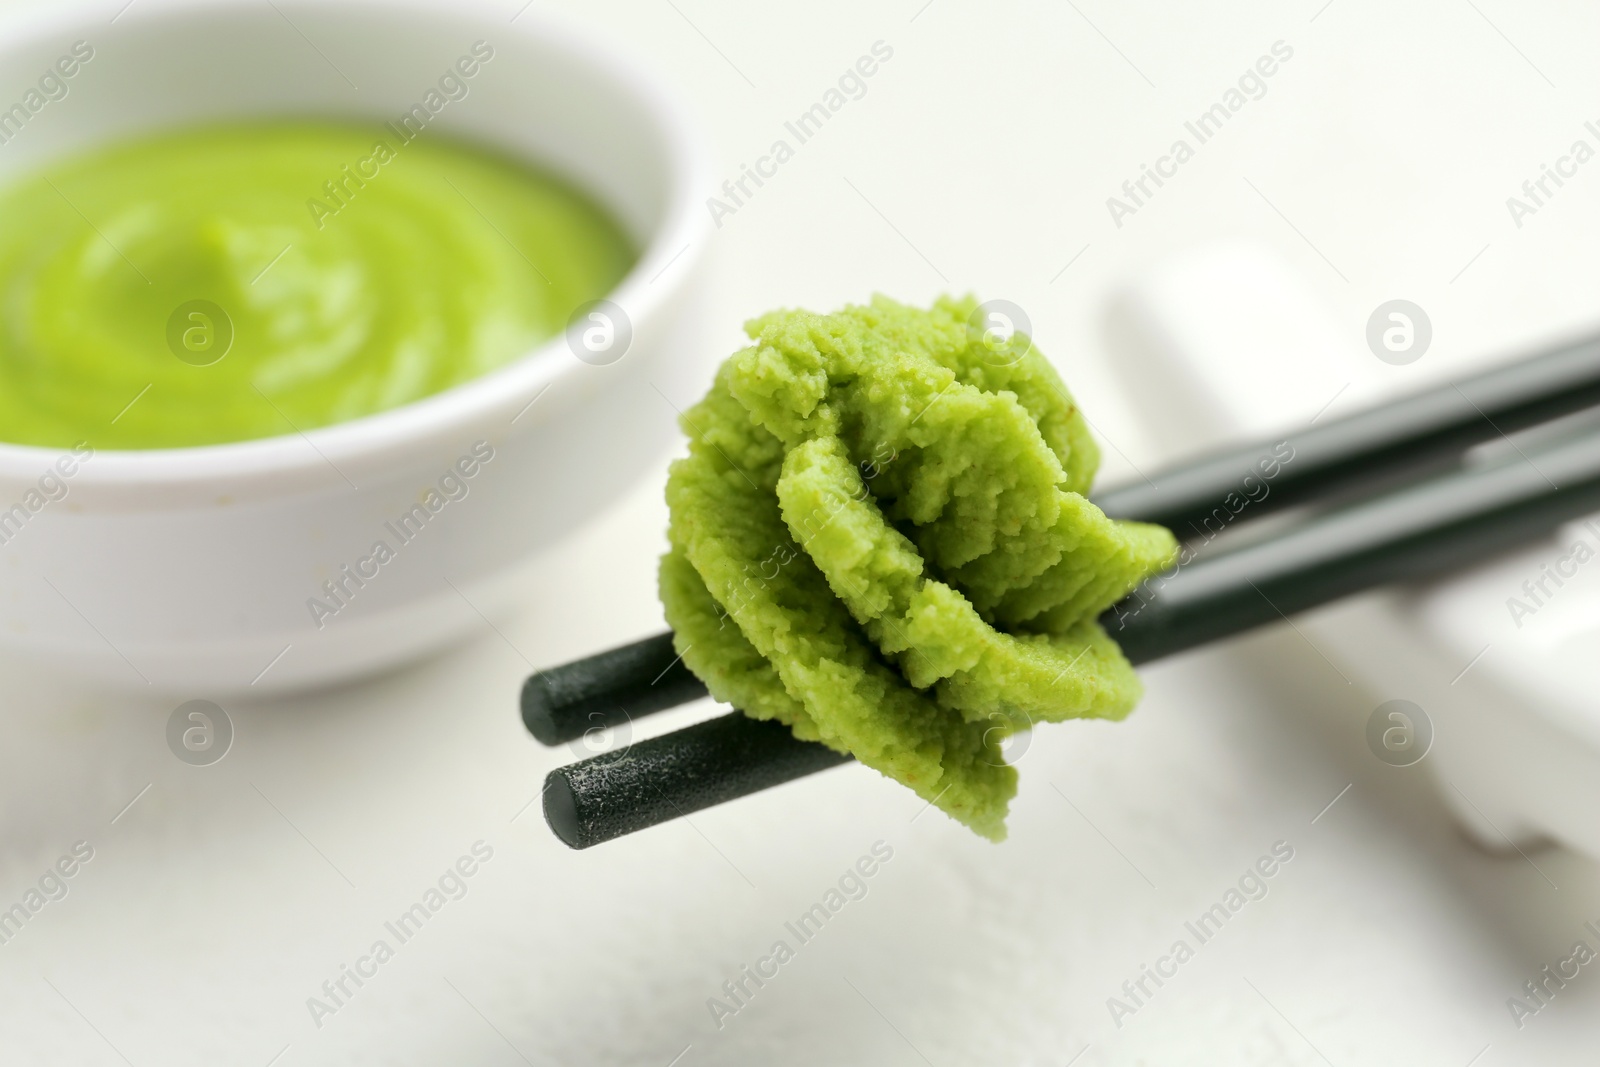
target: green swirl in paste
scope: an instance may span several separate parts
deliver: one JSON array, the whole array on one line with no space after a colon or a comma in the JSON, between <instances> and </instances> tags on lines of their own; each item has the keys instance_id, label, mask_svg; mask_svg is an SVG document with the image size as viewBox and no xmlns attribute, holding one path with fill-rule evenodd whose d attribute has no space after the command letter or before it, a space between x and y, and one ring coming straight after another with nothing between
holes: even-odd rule
<instances>
[{"instance_id":1,"label":"green swirl in paste","mask_svg":"<svg viewBox=\"0 0 1600 1067\"><path fill-rule=\"evenodd\" d=\"M428 129L306 120L196 128L146 137L59 162L0 191L0 440L63 448L83 439L106 450L204 445L292 433L396 408L502 367L562 330L575 307L612 289L635 260L633 246L614 221L589 199L551 174ZM226 325L210 314L179 324L200 342L231 325L232 345L216 362L181 357L167 339L174 312L197 300L221 309Z\"/></svg>"}]
</instances>

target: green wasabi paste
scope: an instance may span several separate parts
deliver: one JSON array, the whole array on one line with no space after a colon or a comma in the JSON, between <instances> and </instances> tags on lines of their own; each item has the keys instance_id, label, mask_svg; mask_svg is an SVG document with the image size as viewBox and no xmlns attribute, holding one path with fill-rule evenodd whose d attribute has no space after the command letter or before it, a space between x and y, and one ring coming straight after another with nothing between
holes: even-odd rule
<instances>
[{"instance_id":1,"label":"green wasabi paste","mask_svg":"<svg viewBox=\"0 0 1600 1067\"><path fill-rule=\"evenodd\" d=\"M660 565L660 593L679 653L715 696L756 718L780 720L802 739L820 741L891 777L985 837L1000 841L1018 776L1001 754L1005 737L1039 722L1127 716L1141 695L1139 679L1095 617L1145 578L1173 563L1177 546L1170 532L1157 526L1108 520L1086 497L1099 457L1085 422L1052 367L1024 337L1019 357L998 360L971 320L975 302L945 298L924 312L879 297L830 315L780 310L746 324L754 343L725 361L708 396L682 417L690 454L673 464L667 485L671 549Z\"/></svg>"},{"instance_id":2,"label":"green wasabi paste","mask_svg":"<svg viewBox=\"0 0 1600 1067\"><path fill-rule=\"evenodd\" d=\"M574 308L611 290L635 260L634 248L615 222L586 196L545 172L428 129L321 121L287 121L190 129L129 141L57 163L0 193L0 440L62 449L84 440L101 449L143 449L212 444L291 433L358 418L418 400L503 366L564 329Z\"/></svg>"}]
</instances>

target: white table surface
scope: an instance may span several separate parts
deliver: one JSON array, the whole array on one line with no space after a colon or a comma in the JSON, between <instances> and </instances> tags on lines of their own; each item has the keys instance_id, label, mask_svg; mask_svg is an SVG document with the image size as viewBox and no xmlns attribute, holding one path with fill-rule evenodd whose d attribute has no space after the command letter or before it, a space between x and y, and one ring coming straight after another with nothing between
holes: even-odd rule
<instances>
[{"instance_id":1,"label":"white table surface","mask_svg":"<svg viewBox=\"0 0 1600 1067\"><path fill-rule=\"evenodd\" d=\"M162 736L172 702L86 688L14 661L0 671L8 728L0 742L0 909L10 905L76 840L91 842L95 856L0 954L0 1063L82 1065L579 1064L583 1065L1062 1064L1592 1064L1600 969L1588 968L1519 1031L1504 1002L1600 921L1600 870L1559 849L1497 858L1464 843L1420 773L1379 764L1361 736L1375 697L1347 683L1289 630L1271 632L1149 668L1146 702L1125 725L1071 724L1043 729L1025 754L1009 843L992 847L867 770L851 766L580 854L553 839L533 802L546 772L573 754L542 749L523 733L514 698L527 671L658 630L652 568L663 545L662 455L652 476L532 569L521 612L462 648L384 679L310 697L227 705L238 727L232 752L211 768L180 764ZM892 62L715 235L718 353L734 347L742 318L779 304L831 307L878 290L915 302L966 288L1019 302L1105 436L1109 479L1158 461L1109 369L1097 320L1111 287L1164 254L1216 237L1248 235L1275 247L1311 279L1356 337L1377 303L1401 295L1429 310L1435 350L1411 368L1380 368L1383 388L1408 388L1592 320L1600 161L1518 230L1503 202L1600 115L1599 10L1572 2L1525 8L1499 0L1156 4L809 3L779 10L701 0L558 5L675 81L702 111L729 174L753 158L877 39L894 47ZM1295 57L1145 208L1116 229L1103 203L1280 38ZM895 850L863 899L849 904L719 1031L706 1004L879 839ZM1106 1004L1279 839L1296 849L1293 861L1119 1030ZM462 899L450 902L319 1029L306 1004L479 839L494 848ZM704 703L639 725L652 734L713 713Z\"/></svg>"}]
</instances>

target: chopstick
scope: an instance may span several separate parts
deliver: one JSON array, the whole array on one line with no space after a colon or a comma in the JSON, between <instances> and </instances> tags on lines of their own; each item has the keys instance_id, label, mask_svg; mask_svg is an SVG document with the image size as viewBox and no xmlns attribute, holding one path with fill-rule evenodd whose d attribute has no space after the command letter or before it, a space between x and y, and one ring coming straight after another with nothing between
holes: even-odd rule
<instances>
[{"instance_id":1,"label":"chopstick","mask_svg":"<svg viewBox=\"0 0 1600 1067\"><path fill-rule=\"evenodd\" d=\"M1466 448L1600 404L1600 335L1565 343L1547 352L1452 383L1407 396L1273 440L1232 447L1187 462L1146 480L1094 495L1094 502L1110 516L1158 523L1172 529L1182 541L1207 534L1230 492L1248 497L1248 519L1255 519L1287 506L1357 494L1456 463ZM526 728L542 743L552 746L708 695L703 685L678 661L667 633L534 674L523 687L521 706ZM1248 477L1266 487L1259 500L1248 488Z\"/></svg>"},{"instance_id":2,"label":"chopstick","mask_svg":"<svg viewBox=\"0 0 1600 1067\"><path fill-rule=\"evenodd\" d=\"M1261 478L1261 465L1281 458L1276 450L1287 442L1294 458L1268 481L1269 493L1248 505L1253 518L1292 505L1368 495L1407 479L1453 467L1465 449L1600 404L1600 335L1591 335L1559 345L1551 350L1441 386L1411 394L1283 437L1213 452L1153 477L1096 495L1093 500L1109 516L1164 524L1181 539L1204 535L1203 525L1230 493L1241 493L1246 476Z\"/></svg>"},{"instance_id":3,"label":"chopstick","mask_svg":"<svg viewBox=\"0 0 1600 1067\"><path fill-rule=\"evenodd\" d=\"M1470 469L1325 515L1255 544L1194 562L1168 577L1154 579L1101 617L1135 665L1160 659L1392 581L1422 579L1443 574L1545 534L1563 522L1600 509L1600 435L1536 454L1537 467L1521 458L1483 469ZM546 781L545 811L554 833L573 848L584 848L847 761L818 743L797 741L784 726L734 713L552 771Z\"/></svg>"},{"instance_id":4,"label":"chopstick","mask_svg":"<svg viewBox=\"0 0 1600 1067\"><path fill-rule=\"evenodd\" d=\"M550 747L577 739L592 731L618 727L638 717L680 705L708 695L704 684L687 669L672 647L672 634L668 632L531 675L525 682L521 696L522 717L527 730L540 742Z\"/></svg>"},{"instance_id":5,"label":"chopstick","mask_svg":"<svg viewBox=\"0 0 1600 1067\"><path fill-rule=\"evenodd\" d=\"M821 744L796 739L787 726L775 721L751 719L739 710L558 769L547 775L543 796L545 817L555 834L571 848L582 849L854 760Z\"/></svg>"},{"instance_id":6,"label":"chopstick","mask_svg":"<svg viewBox=\"0 0 1600 1067\"><path fill-rule=\"evenodd\" d=\"M1101 617L1135 665L1221 639L1387 582L1437 576L1539 536L1600 506L1600 437L1584 437L1496 464L1460 470L1332 510L1252 545L1193 561L1147 583ZM1120 517L1202 522L1248 473L1261 478L1258 459L1281 457L1270 494L1252 504L1251 518L1287 503L1302 503L1396 480L1420 468L1408 441L1438 466L1451 446L1457 450L1582 409L1600 400L1600 340L1591 340L1269 443L1223 452L1157 476L1150 485L1111 492L1096 501ZM797 741L784 726L733 713L550 772L545 785L545 814L555 834L573 848L583 848L848 761L820 744ZM580 736L598 723L620 723L706 694L703 686L683 669L666 634L531 676L523 690L523 721L547 745ZM1403 416L1418 419L1413 436L1403 434ZM1281 464L1285 441L1294 459Z\"/></svg>"}]
</instances>

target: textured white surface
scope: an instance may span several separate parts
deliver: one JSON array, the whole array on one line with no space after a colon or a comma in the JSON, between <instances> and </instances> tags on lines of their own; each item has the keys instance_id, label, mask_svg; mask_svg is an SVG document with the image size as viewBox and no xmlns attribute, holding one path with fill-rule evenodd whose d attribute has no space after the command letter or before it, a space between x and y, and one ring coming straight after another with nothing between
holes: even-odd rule
<instances>
[{"instance_id":1,"label":"textured white surface","mask_svg":"<svg viewBox=\"0 0 1600 1067\"><path fill-rule=\"evenodd\" d=\"M1600 877L1588 860L1558 851L1496 859L1463 843L1422 776L1374 760L1360 732L1376 698L1344 680L1288 628L1149 669L1147 702L1125 725L1061 726L1039 734L1026 754L1010 843L990 847L861 768L846 768L581 855L555 844L530 803L547 769L572 757L525 738L513 705L524 672L655 630L660 624L651 579L664 518L658 474L527 576L527 610L465 648L370 685L267 705L230 705L239 732L228 758L207 769L179 764L162 739L170 704L95 692L6 663L1 907L79 838L96 856L0 955L0 1062L24 1064L400 1064L919 1064L1465 1064L1592 1063L1600 980L1589 968L1519 1032L1504 1001L1600 918ZM699 102L734 174L878 38L896 57L717 234L719 330L731 348L740 318L775 304L832 305L877 289L911 300L970 286L1021 304L1105 435L1111 477L1162 458L1137 431L1096 336L1105 293L1132 269L1203 239L1244 233L1271 244L1321 286L1335 320L1358 336L1373 305L1398 295L1432 315L1435 349L1412 367L1381 367L1387 388L1431 381L1591 318L1599 172L1582 175L1517 231L1503 200L1578 135L1600 80L1589 55L1600 15L1577 5L1309 3L1187 5L1154 13L1115 5L818 4L759 14L740 4L570 4L574 17L655 63ZM896 850L863 900L851 904L720 1032L704 1004L879 838ZM1280 37L1295 59L1139 213L1114 229L1103 202ZM305 1003L479 838L495 848L462 900L450 903L319 1030ZM1105 1004L1279 838L1296 848L1294 860L1119 1031ZM710 712L703 705L640 726L653 733Z\"/></svg>"}]
</instances>

